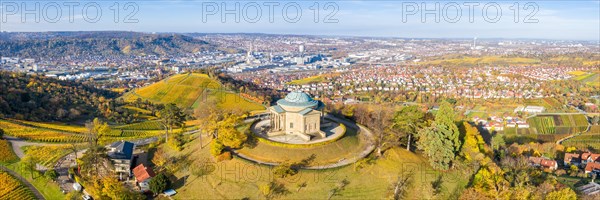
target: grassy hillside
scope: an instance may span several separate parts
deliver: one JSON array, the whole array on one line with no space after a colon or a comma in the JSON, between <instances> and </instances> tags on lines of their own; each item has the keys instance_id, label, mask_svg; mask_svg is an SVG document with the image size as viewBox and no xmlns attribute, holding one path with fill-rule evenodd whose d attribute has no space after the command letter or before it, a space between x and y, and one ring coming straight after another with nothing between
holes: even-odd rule
<instances>
[{"instance_id":1,"label":"grassy hillside","mask_svg":"<svg viewBox=\"0 0 600 200\"><path fill-rule=\"evenodd\" d=\"M175 75L163 80L150 85L125 94L122 98L126 101L133 102L138 98L147 99L156 103L174 103L183 108L195 108L210 99L215 100L220 108L227 109L246 111L264 110L265 108L261 105L247 100L235 93L223 90L221 83L209 78L206 74L192 73L190 74L181 74Z\"/></svg>"},{"instance_id":2,"label":"grassy hillside","mask_svg":"<svg viewBox=\"0 0 600 200\"><path fill-rule=\"evenodd\" d=\"M179 161L181 168L175 174L179 181L172 186L178 193L173 199L184 199L191 196L203 196L222 199L264 199L260 189L272 180L281 183L283 194L274 199L327 199L332 189L338 186L341 182L346 181L347 185L336 195L330 199L391 199L393 194L393 185L400 176L409 178L407 189L404 195L404 199L454 199L468 183L470 175L461 170L450 170L446 172L439 172L432 169L424 158L419 155L397 148L387 151L381 159L375 161L371 164L363 164L361 169L355 165L325 170L300 170L298 174L284 178L275 178L272 167L256 164L237 158L228 161L216 162L212 160L206 140L204 142L205 147L200 149L199 140L195 140L186 145L185 151L177 152L172 150L164 145L160 146L167 154L184 160ZM431 183L440 178L444 190L437 196L432 195ZM303 188L298 186L304 184Z\"/></svg>"}]
</instances>

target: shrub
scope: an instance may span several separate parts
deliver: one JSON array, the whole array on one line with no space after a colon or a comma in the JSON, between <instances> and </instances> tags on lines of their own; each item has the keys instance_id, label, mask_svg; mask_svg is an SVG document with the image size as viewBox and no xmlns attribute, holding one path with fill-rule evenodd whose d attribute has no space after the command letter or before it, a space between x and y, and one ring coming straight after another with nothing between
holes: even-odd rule
<instances>
[{"instance_id":1,"label":"shrub","mask_svg":"<svg viewBox=\"0 0 600 200\"><path fill-rule=\"evenodd\" d=\"M281 178L283 178L287 176L291 176L296 174L297 172L297 170L293 168L291 163L287 162L284 162L279 165L273 168L273 174L278 177Z\"/></svg>"},{"instance_id":2,"label":"shrub","mask_svg":"<svg viewBox=\"0 0 600 200\"><path fill-rule=\"evenodd\" d=\"M213 141L211 144L211 150L210 148L211 153L213 156L217 156L221 154L224 148L224 145L218 141Z\"/></svg>"},{"instance_id":3,"label":"shrub","mask_svg":"<svg viewBox=\"0 0 600 200\"><path fill-rule=\"evenodd\" d=\"M171 182L167 176L163 173L161 173L151 179L149 183L150 190L156 195L161 193L165 190L170 187L171 183Z\"/></svg>"},{"instance_id":4,"label":"shrub","mask_svg":"<svg viewBox=\"0 0 600 200\"><path fill-rule=\"evenodd\" d=\"M58 178L59 174L55 171L57 170L52 169L48 169L44 174L44 176L45 176L50 179L52 180L56 180L54 179Z\"/></svg>"},{"instance_id":5,"label":"shrub","mask_svg":"<svg viewBox=\"0 0 600 200\"><path fill-rule=\"evenodd\" d=\"M232 156L230 152L228 151L225 152L217 156L216 157L217 162L223 161L226 160L231 160L232 158Z\"/></svg>"}]
</instances>

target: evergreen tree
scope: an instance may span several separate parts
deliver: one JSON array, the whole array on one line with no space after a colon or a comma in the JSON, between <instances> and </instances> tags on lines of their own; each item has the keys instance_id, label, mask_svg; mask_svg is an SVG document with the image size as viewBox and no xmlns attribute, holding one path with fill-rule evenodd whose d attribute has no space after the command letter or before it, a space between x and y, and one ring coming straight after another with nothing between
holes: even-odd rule
<instances>
[{"instance_id":1,"label":"evergreen tree","mask_svg":"<svg viewBox=\"0 0 600 200\"><path fill-rule=\"evenodd\" d=\"M417 142L419 149L423 150L429 158L431 166L436 169L445 170L449 169L450 166L455 157L456 153L459 152L461 143L459 139L460 134L458 128L454 122L455 114L449 102L443 102L440 107L440 108L436 114L434 123L431 126L421 130L418 142Z\"/></svg>"}]
</instances>

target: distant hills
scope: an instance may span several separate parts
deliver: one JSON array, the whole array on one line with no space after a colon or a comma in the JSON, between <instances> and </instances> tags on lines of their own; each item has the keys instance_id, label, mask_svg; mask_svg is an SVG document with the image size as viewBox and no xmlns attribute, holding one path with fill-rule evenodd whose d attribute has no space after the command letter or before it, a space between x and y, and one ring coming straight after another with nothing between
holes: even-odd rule
<instances>
[{"instance_id":1,"label":"distant hills","mask_svg":"<svg viewBox=\"0 0 600 200\"><path fill-rule=\"evenodd\" d=\"M205 41L188 36L179 34L153 34L134 32L56 32L24 33L16 32L14 33L0 32L0 56L15 56L33 58L58 58L66 56L102 56L107 57L116 56L139 55L156 55L160 56L190 53L206 50L214 48L214 46L209 44Z\"/></svg>"}]
</instances>

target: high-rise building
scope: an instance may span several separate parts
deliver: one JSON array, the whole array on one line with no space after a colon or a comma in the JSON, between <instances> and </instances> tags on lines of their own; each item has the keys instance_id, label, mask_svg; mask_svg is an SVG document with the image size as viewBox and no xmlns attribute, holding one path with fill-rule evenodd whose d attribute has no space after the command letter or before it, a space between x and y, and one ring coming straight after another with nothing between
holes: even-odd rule
<instances>
[{"instance_id":1,"label":"high-rise building","mask_svg":"<svg viewBox=\"0 0 600 200\"><path fill-rule=\"evenodd\" d=\"M299 52L304 53L305 50L305 46L303 45L299 45Z\"/></svg>"}]
</instances>

